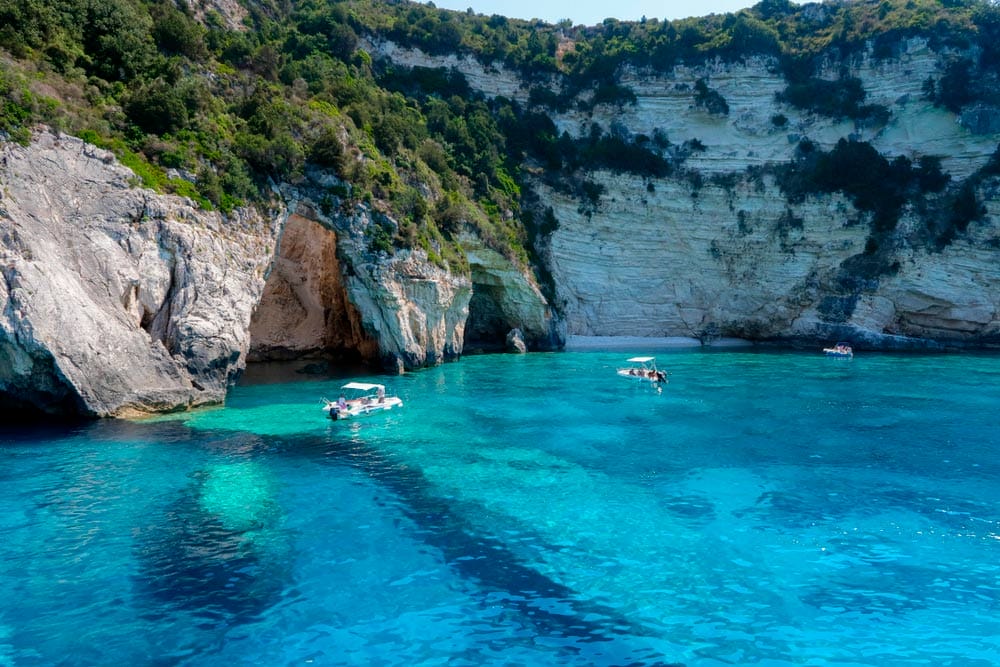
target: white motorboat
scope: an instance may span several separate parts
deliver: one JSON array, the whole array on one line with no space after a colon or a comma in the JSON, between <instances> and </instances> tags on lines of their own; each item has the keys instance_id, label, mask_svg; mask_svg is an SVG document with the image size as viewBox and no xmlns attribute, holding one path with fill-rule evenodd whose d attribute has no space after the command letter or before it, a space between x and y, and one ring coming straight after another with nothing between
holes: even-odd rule
<instances>
[{"instance_id":1,"label":"white motorboat","mask_svg":"<svg viewBox=\"0 0 1000 667\"><path fill-rule=\"evenodd\" d=\"M838 342L833 348L824 348L823 350L826 356L840 358L853 358L853 351L851 345L846 342Z\"/></svg>"},{"instance_id":2,"label":"white motorboat","mask_svg":"<svg viewBox=\"0 0 1000 667\"><path fill-rule=\"evenodd\" d=\"M617 369L617 375L658 384L667 382L665 371L658 370L656 366L655 357L649 356L632 357L626 361L632 365Z\"/></svg>"},{"instance_id":3,"label":"white motorboat","mask_svg":"<svg viewBox=\"0 0 1000 667\"><path fill-rule=\"evenodd\" d=\"M322 399L324 403L323 410L327 412L331 419L336 420L355 418L389 410L403 405L402 400L395 396L386 395L384 385L372 383L350 382L341 387L342 393L336 401L331 401L326 398Z\"/></svg>"}]
</instances>

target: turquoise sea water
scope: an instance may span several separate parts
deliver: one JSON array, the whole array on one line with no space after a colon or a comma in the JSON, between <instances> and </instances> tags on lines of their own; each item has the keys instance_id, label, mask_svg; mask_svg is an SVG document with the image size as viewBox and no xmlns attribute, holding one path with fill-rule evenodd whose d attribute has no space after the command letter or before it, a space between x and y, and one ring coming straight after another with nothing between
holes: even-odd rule
<instances>
[{"instance_id":1,"label":"turquoise sea water","mask_svg":"<svg viewBox=\"0 0 1000 667\"><path fill-rule=\"evenodd\" d=\"M406 402L401 410L353 422L330 422L320 409L320 396L334 397L343 378L298 374L281 383L256 372L232 392L227 407L154 420L0 432L0 665L1000 665L1000 357L860 355L849 362L805 353L660 351L659 365L672 373L663 393L613 373L627 352L585 352L477 357L383 381Z\"/></svg>"}]
</instances>

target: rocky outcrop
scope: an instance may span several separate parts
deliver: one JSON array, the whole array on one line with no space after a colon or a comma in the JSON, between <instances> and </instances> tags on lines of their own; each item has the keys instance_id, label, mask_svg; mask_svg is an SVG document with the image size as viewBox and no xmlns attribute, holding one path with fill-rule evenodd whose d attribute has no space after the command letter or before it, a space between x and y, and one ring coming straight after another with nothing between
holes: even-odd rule
<instances>
[{"instance_id":1,"label":"rocky outcrop","mask_svg":"<svg viewBox=\"0 0 1000 667\"><path fill-rule=\"evenodd\" d=\"M493 351L509 347L508 334L513 329L518 329L526 347L535 350L550 350L560 348L566 337L561 320L555 314L531 274L487 246L476 237L465 233L460 240L469 262L473 289L465 332L466 344L479 349Z\"/></svg>"},{"instance_id":2,"label":"rocky outcrop","mask_svg":"<svg viewBox=\"0 0 1000 667\"><path fill-rule=\"evenodd\" d=\"M513 329L507 334L505 343L507 352L522 354L527 353L527 346L524 340L523 333L520 329Z\"/></svg>"},{"instance_id":3,"label":"rocky outcrop","mask_svg":"<svg viewBox=\"0 0 1000 667\"><path fill-rule=\"evenodd\" d=\"M28 148L8 143L0 146L2 196L0 203L0 406L7 411L23 410L66 415L125 416L220 402L245 365L250 315L260 296L275 237L274 226L249 210L230 218L198 210L190 201L134 187L134 174L116 163L111 154L72 138L39 131Z\"/></svg>"},{"instance_id":4,"label":"rocky outcrop","mask_svg":"<svg viewBox=\"0 0 1000 667\"><path fill-rule=\"evenodd\" d=\"M328 193L342 190L347 186L329 173L311 170L302 182L281 188L291 213L280 240L278 254L252 325L254 359L290 358L308 355L354 357L396 373L459 358L469 345L474 350L503 350L509 330L519 327L530 350L560 348L565 338L559 321L530 272L490 248L473 235L465 234L459 239L469 263L469 275L456 274L430 262L424 250L372 251L370 240L378 227L395 234L396 221L366 206L348 204Z\"/></svg>"},{"instance_id":5,"label":"rocky outcrop","mask_svg":"<svg viewBox=\"0 0 1000 667\"><path fill-rule=\"evenodd\" d=\"M464 76L472 88L490 97L503 96L525 104L529 98L530 85L522 79L517 72L510 70L500 62L485 66L474 57L459 54L429 55L418 49L407 48L385 39L373 39L369 37L362 40L360 46L376 58L391 60L395 65L411 68L417 67L454 69ZM555 85L555 81L549 81L550 84Z\"/></svg>"},{"instance_id":6,"label":"rocky outcrop","mask_svg":"<svg viewBox=\"0 0 1000 667\"><path fill-rule=\"evenodd\" d=\"M337 204L327 216L314 203L330 175L314 174L315 180L282 190L289 207L266 220L248 211L228 219L196 209L191 201L138 189L132 172L118 164L111 154L72 138L40 132L29 147L4 144L0 222L0 411L27 411L72 416L128 416L221 402L249 359L349 356L398 372L457 358L463 353L471 296L478 290L490 313L476 321L494 318L504 332L521 325L535 346L553 346L554 319L535 283L510 262L470 238L468 242L477 283L432 264L424 251L372 252L369 242L372 225L394 225L392 220L361 205L350 210Z\"/></svg>"},{"instance_id":7,"label":"rocky outcrop","mask_svg":"<svg viewBox=\"0 0 1000 667\"><path fill-rule=\"evenodd\" d=\"M237 0L201 0L190 7L196 17L204 24L209 24L208 18L211 13L223 22L228 29L239 31L245 31L247 27L245 20L250 14Z\"/></svg>"},{"instance_id":8,"label":"rocky outcrop","mask_svg":"<svg viewBox=\"0 0 1000 667\"><path fill-rule=\"evenodd\" d=\"M370 250L369 244L371 226L395 223L361 204L346 212L336 205L326 215L316 204L332 176L313 172L312 180L282 189L292 215L281 242L279 255L255 319L255 356L269 357L263 347L356 354L364 361L379 364L389 372L401 372L459 357L463 350L465 325L472 291L469 279L432 264L423 250L400 250L391 255Z\"/></svg>"}]
</instances>

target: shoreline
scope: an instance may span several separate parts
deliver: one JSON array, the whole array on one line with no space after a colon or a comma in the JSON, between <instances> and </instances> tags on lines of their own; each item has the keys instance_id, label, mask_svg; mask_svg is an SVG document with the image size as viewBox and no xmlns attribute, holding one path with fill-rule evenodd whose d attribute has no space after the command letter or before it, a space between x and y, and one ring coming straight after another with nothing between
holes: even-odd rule
<instances>
[{"instance_id":1,"label":"shoreline","mask_svg":"<svg viewBox=\"0 0 1000 667\"><path fill-rule=\"evenodd\" d=\"M727 347L753 347L753 342L744 339L734 338L718 338L706 344L696 338L686 337L595 336L568 335L563 349L567 351L602 350L653 349L674 348Z\"/></svg>"}]
</instances>

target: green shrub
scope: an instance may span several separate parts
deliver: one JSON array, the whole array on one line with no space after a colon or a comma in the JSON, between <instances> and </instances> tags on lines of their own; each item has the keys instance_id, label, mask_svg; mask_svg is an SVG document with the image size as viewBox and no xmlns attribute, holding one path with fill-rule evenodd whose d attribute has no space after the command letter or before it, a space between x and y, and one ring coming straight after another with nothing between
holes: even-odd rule
<instances>
[{"instance_id":1,"label":"green shrub","mask_svg":"<svg viewBox=\"0 0 1000 667\"><path fill-rule=\"evenodd\" d=\"M180 90L174 85L168 83L161 78L137 88L126 100L124 108L129 119L145 132L151 134L165 134L177 131L187 126L189 122L188 110Z\"/></svg>"},{"instance_id":2,"label":"green shrub","mask_svg":"<svg viewBox=\"0 0 1000 667\"><path fill-rule=\"evenodd\" d=\"M847 118L882 123L888 121L889 111L880 105L862 105L866 95L861 81L853 77L846 77L832 81L811 77L791 82L783 92L777 94L778 100L796 107L834 118Z\"/></svg>"},{"instance_id":3,"label":"green shrub","mask_svg":"<svg viewBox=\"0 0 1000 667\"><path fill-rule=\"evenodd\" d=\"M336 128L327 125L320 132L310 147L308 154L308 160L321 166L330 168L339 173L343 171L345 160L345 153L343 144Z\"/></svg>"},{"instance_id":4,"label":"green shrub","mask_svg":"<svg viewBox=\"0 0 1000 667\"><path fill-rule=\"evenodd\" d=\"M381 252L390 255L394 253L393 239L393 235L382 222L373 222L367 227L365 232L368 238L368 246L370 251L376 253Z\"/></svg>"},{"instance_id":5,"label":"green shrub","mask_svg":"<svg viewBox=\"0 0 1000 667\"><path fill-rule=\"evenodd\" d=\"M701 78L696 81L694 86L695 94L694 98L696 106L705 109L709 114L724 115L728 115L729 111L728 104L722 95L716 91L709 88L704 78Z\"/></svg>"},{"instance_id":6,"label":"green shrub","mask_svg":"<svg viewBox=\"0 0 1000 667\"><path fill-rule=\"evenodd\" d=\"M799 200L805 193L842 192L849 196L857 208L873 213L873 228L879 232L888 232L895 228L903 205L913 196L919 196L922 176L927 182L934 182L933 173L929 174L924 170L915 170L910 160L902 156L889 161L868 143L841 139L831 151L824 152L809 148L796 163L787 167L779 181L782 188L792 201ZM930 172L933 172L933 159L928 162Z\"/></svg>"},{"instance_id":7,"label":"green shrub","mask_svg":"<svg viewBox=\"0 0 1000 667\"><path fill-rule=\"evenodd\" d=\"M972 90L972 62L967 59L961 59L948 64L944 74L937 83L936 88L932 82L930 86L925 86L925 92L929 92L931 98L936 106L941 106L955 113L959 112L961 108L973 101L975 96Z\"/></svg>"},{"instance_id":8,"label":"green shrub","mask_svg":"<svg viewBox=\"0 0 1000 667\"><path fill-rule=\"evenodd\" d=\"M33 116L33 96L24 85L15 85L0 69L0 132L8 134L10 139L23 145L27 145L30 139L29 125Z\"/></svg>"},{"instance_id":9,"label":"green shrub","mask_svg":"<svg viewBox=\"0 0 1000 667\"><path fill-rule=\"evenodd\" d=\"M150 15L152 19L152 36L159 49L164 53L185 56L196 61L204 61L208 56L208 50L205 41L205 29L191 16L183 12L171 3L150 5Z\"/></svg>"}]
</instances>

